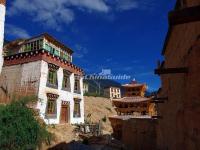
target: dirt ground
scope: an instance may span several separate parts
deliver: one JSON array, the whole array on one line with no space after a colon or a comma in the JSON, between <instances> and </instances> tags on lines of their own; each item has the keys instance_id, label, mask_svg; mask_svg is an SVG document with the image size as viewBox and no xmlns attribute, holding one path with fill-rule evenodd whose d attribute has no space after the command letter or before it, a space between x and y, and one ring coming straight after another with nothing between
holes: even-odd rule
<instances>
[{"instance_id":1,"label":"dirt ground","mask_svg":"<svg viewBox=\"0 0 200 150\"><path fill-rule=\"evenodd\" d=\"M112 130L110 122L108 118L108 117L116 114L116 113L112 106L110 99L97 97L84 97L85 107L85 120L95 123L100 121L101 120L103 128L103 134L111 134L112 132ZM78 135L76 135L74 131L75 128L76 127L69 124L63 124L65 125L61 125L49 126L48 130L52 133L53 133L54 137L55 140L52 143L50 147L62 142L69 143L72 141L78 141L79 139ZM43 146L43 150L47 149L50 146Z\"/></svg>"}]
</instances>

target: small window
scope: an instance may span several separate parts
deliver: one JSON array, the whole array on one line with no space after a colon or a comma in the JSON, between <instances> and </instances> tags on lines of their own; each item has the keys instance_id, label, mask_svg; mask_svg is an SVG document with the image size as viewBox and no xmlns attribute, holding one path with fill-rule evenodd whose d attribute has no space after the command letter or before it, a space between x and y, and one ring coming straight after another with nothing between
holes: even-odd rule
<instances>
[{"instance_id":1,"label":"small window","mask_svg":"<svg viewBox=\"0 0 200 150\"><path fill-rule=\"evenodd\" d=\"M55 54L56 56L60 56L60 51L59 50L55 50Z\"/></svg>"},{"instance_id":2,"label":"small window","mask_svg":"<svg viewBox=\"0 0 200 150\"><path fill-rule=\"evenodd\" d=\"M31 50L33 50L33 41L31 44Z\"/></svg>"},{"instance_id":3,"label":"small window","mask_svg":"<svg viewBox=\"0 0 200 150\"><path fill-rule=\"evenodd\" d=\"M74 117L76 118L81 117L80 106L80 101L82 101L78 99L74 99Z\"/></svg>"},{"instance_id":4,"label":"small window","mask_svg":"<svg viewBox=\"0 0 200 150\"><path fill-rule=\"evenodd\" d=\"M67 55L65 51L63 58L66 60L67 60Z\"/></svg>"},{"instance_id":5,"label":"small window","mask_svg":"<svg viewBox=\"0 0 200 150\"><path fill-rule=\"evenodd\" d=\"M63 58L64 58L64 52L62 51L60 51L60 57Z\"/></svg>"},{"instance_id":6,"label":"small window","mask_svg":"<svg viewBox=\"0 0 200 150\"><path fill-rule=\"evenodd\" d=\"M68 54L67 53L68 61L71 62L71 56L72 55Z\"/></svg>"},{"instance_id":7,"label":"small window","mask_svg":"<svg viewBox=\"0 0 200 150\"><path fill-rule=\"evenodd\" d=\"M39 50L40 49L39 40L37 40L36 49Z\"/></svg>"},{"instance_id":8,"label":"small window","mask_svg":"<svg viewBox=\"0 0 200 150\"><path fill-rule=\"evenodd\" d=\"M46 42L45 47L45 49L50 52L50 49L48 44Z\"/></svg>"},{"instance_id":9,"label":"small window","mask_svg":"<svg viewBox=\"0 0 200 150\"><path fill-rule=\"evenodd\" d=\"M54 54L54 50L55 50L53 47L49 46L51 54Z\"/></svg>"},{"instance_id":10,"label":"small window","mask_svg":"<svg viewBox=\"0 0 200 150\"><path fill-rule=\"evenodd\" d=\"M33 44L33 50L36 50L37 48L37 41L34 41Z\"/></svg>"},{"instance_id":11,"label":"small window","mask_svg":"<svg viewBox=\"0 0 200 150\"><path fill-rule=\"evenodd\" d=\"M42 38L39 42L39 48L42 49L43 47L43 40Z\"/></svg>"},{"instance_id":12,"label":"small window","mask_svg":"<svg viewBox=\"0 0 200 150\"><path fill-rule=\"evenodd\" d=\"M47 96L47 101L46 112L46 116L49 117L56 117L57 113L57 105L56 101L58 97L58 95L48 93Z\"/></svg>"},{"instance_id":13,"label":"small window","mask_svg":"<svg viewBox=\"0 0 200 150\"><path fill-rule=\"evenodd\" d=\"M48 100L47 107L47 114L55 114L56 112L56 101L54 100Z\"/></svg>"},{"instance_id":14,"label":"small window","mask_svg":"<svg viewBox=\"0 0 200 150\"><path fill-rule=\"evenodd\" d=\"M48 74L48 78L47 85L48 87L57 88L58 87L57 76L57 71L59 67L55 65L51 64L49 64L48 67L49 69Z\"/></svg>"},{"instance_id":15,"label":"small window","mask_svg":"<svg viewBox=\"0 0 200 150\"><path fill-rule=\"evenodd\" d=\"M48 82L51 84L57 84L57 72L53 70L49 70L48 78Z\"/></svg>"},{"instance_id":16,"label":"small window","mask_svg":"<svg viewBox=\"0 0 200 150\"><path fill-rule=\"evenodd\" d=\"M80 81L78 77L75 77L74 90L74 92L80 94Z\"/></svg>"},{"instance_id":17,"label":"small window","mask_svg":"<svg viewBox=\"0 0 200 150\"><path fill-rule=\"evenodd\" d=\"M63 82L62 86L63 90L71 91L70 90L70 75L71 73L65 70L63 70Z\"/></svg>"}]
</instances>

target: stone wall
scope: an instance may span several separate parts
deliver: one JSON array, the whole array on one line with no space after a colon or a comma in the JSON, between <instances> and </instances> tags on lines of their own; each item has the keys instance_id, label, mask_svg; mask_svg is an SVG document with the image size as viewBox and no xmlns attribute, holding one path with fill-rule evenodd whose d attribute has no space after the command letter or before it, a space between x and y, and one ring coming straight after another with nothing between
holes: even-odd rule
<instances>
[{"instance_id":1,"label":"stone wall","mask_svg":"<svg viewBox=\"0 0 200 150\"><path fill-rule=\"evenodd\" d=\"M162 90L159 94L159 97L168 97L168 101L163 104L158 104L158 114L164 118L160 119L157 128L157 143L158 149L167 150L182 149L191 150L195 150L200 149L200 122L199 118L200 112L200 36L200 21L199 21L176 25L171 28L171 33L164 53L165 63L164 68L173 68L186 67L189 69L189 73L177 74L169 74L161 75ZM200 0L188 0L187 3L188 6L194 6L200 4Z\"/></svg>"},{"instance_id":2,"label":"stone wall","mask_svg":"<svg viewBox=\"0 0 200 150\"><path fill-rule=\"evenodd\" d=\"M135 118L124 121L123 120L122 137L122 141L125 145L127 149L128 150L156 150L156 128L157 120L151 119L140 119Z\"/></svg>"}]
</instances>

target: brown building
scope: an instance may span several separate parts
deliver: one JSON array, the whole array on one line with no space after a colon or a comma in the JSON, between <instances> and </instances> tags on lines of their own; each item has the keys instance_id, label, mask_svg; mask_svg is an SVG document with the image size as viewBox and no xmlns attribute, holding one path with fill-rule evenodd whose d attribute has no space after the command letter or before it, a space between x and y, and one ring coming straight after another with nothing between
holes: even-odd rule
<instances>
[{"instance_id":1,"label":"brown building","mask_svg":"<svg viewBox=\"0 0 200 150\"><path fill-rule=\"evenodd\" d=\"M129 128L124 128L125 125L126 127L126 122L133 122L128 120L135 120L137 123L137 120L153 120L152 116L156 116L155 105L156 104L152 103L152 98L143 97L146 90L146 85L144 84L139 84L134 81L129 84L123 85L124 89L124 95L127 96L120 99L116 99L112 101L116 111L117 111L117 115L115 116L109 117L113 130L113 136L117 139L124 141L125 141L126 136L123 136L124 133L126 133L134 128L133 126ZM132 138L133 135L129 137ZM134 124L135 123L131 124L134 125Z\"/></svg>"},{"instance_id":2,"label":"brown building","mask_svg":"<svg viewBox=\"0 0 200 150\"><path fill-rule=\"evenodd\" d=\"M124 97L128 97L139 96L144 97L145 93L147 89L147 88L146 84L141 84L136 82L138 81L133 80L135 81L133 81L129 84L127 84L123 85L124 91Z\"/></svg>"},{"instance_id":3,"label":"brown building","mask_svg":"<svg viewBox=\"0 0 200 150\"><path fill-rule=\"evenodd\" d=\"M154 70L156 74L160 75L162 86L158 93L158 101L165 103L158 105L158 114L162 116L162 119L159 120L157 128L157 143L158 149L167 150L196 150L200 149L200 118L199 120L200 112L200 0L178 0L175 9L169 13L169 30L167 35L162 53L164 57L164 62L158 66L158 69Z\"/></svg>"}]
</instances>

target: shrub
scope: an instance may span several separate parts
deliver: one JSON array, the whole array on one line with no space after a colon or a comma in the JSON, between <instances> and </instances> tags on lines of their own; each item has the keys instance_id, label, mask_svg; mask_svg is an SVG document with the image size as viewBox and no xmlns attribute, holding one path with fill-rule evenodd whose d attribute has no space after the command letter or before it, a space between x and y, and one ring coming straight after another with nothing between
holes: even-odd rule
<instances>
[{"instance_id":1,"label":"shrub","mask_svg":"<svg viewBox=\"0 0 200 150\"><path fill-rule=\"evenodd\" d=\"M107 120L106 116L105 115L102 119L103 122L106 122Z\"/></svg>"},{"instance_id":2,"label":"shrub","mask_svg":"<svg viewBox=\"0 0 200 150\"><path fill-rule=\"evenodd\" d=\"M22 98L18 101L15 101L8 105L0 106L0 149L3 150L34 150L40 147L43 142L48 142L46 143L50 144L51 138L51 134L46 130L46 126L41 124L40 124L38 120L34 114L33 110L27 107L28 102L30 102L30 97L25 97L27 98Z\"/></svg>"}]
</instances>

